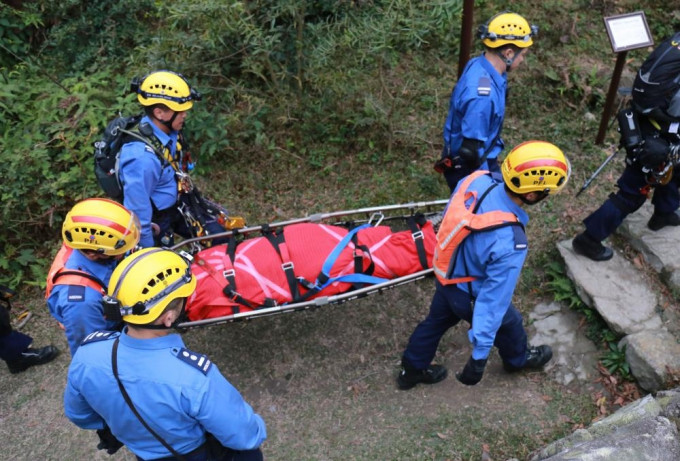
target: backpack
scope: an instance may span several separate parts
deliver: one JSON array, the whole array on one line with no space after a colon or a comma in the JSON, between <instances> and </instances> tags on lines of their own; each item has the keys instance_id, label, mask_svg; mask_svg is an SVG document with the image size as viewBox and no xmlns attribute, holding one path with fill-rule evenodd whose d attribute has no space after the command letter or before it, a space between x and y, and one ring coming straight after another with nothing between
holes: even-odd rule
<instances>
[{"instance_id":1,"label":"backpack","mask_svg":"<svg viewBox=\"0 0 680 461\"><path fill-rule=\"evenodd\" d=\"M117 117L108 124L101 139L94 143L94 173L101 188L108 197L122 203L123 197L123 189L119 177L119 153L123 144L135 140L143 142L152 148L163 165L163 147L154 135L151 127L145 124L139 126L142 114L126 117Z\"/></svg>"},{"instance_id":2,"label":"backpack","mask_svg":"<svg viewBox=\"0 0 680 461\"><path fill-rule=\"evenodd\" d=\"M106 287L104 283L96 277L86 272L73 269L65 269L65 264L74 250L63 244L62 244L48 272L46 283L45 299L48 299L55 285L78 285L88 287L100 292L104 296L106 293Z\"/></svg>"},{"instance_id":3,"label":"backpack","mask_svg":"<svg viewBox=\"0 0 680 461\"><path fill-rule=\"evenodd\" d=\"M468 276L456 278L451 278L456 260L457 252L463 242L471 233L491 230L510 225L515 225L523 231L523 226L514 213L497 210L477 214L477 210L486 196L498 183L492 185L478 197L478 191L468 192L468 188L475 179L490 172L482 170L477 170L465 178L451 198L436 236L437 241L435 246L433 260L433 267L435 275L442 285L447 285L473 281L475 277ZM471 203L467 206L466 201L472 197Z\"/></svg>"},{"instance_id":4,"label":"backpack","mask_svg":"<svg viewBox=\"0 0 680 461\"><path fill-rule=\"evenodd\" d=\"M635 78L632 89L632 99L635 109L645 115L665 121L680 121L680 31L659 45L643 63Z\"/></svg>"}]
</instances>

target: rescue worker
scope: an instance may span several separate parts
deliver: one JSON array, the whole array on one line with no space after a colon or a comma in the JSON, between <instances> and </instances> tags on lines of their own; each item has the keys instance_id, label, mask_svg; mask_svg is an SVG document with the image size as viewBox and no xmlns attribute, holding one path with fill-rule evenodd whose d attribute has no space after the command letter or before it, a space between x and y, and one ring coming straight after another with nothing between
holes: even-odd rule
<instances>
[{"instance_id":1,"label":"rescue worker","mask_svg":"<svg viewBox=\"0 0 680 461\"><path fill-rule=\"evenodd\" d=\"M140 460L178 459L182 457L187 460L225 459L238 461L263 459L259 447L266 437L266 425L206 356L186 349L181 336L171 331L182 319L187 298L193 293L196 283L188 262L172 251L158 248L147 248L134 253L122 261L113 273L103 305L108 317L121 317L126 326L121 332L96 332L88 336L76 353L70 365L64 399L65 415L80 428L97 430L101 440L100 447L112 454L124 443ZM222 454L218 457L206 453L215 451L215 444L205 442L214 438Z\"/></svg>"},{"instance_id":2,"label":"rescue worker","mask_svg":"<svg viewBox=\"0 0 680 461\"><path fill-rule=\"evenodd\" d=\"M181 130L194 101L200 101L202 95L190 87L184 76L174 72L163 70L150 73L140 80L134 79L131 86L146 114L139 123L139 131L148 138L155 138L151 145L140 140L129 142L123 145L120 152L119 171L124 196L123 203L139 217L142 226L141 247L162 246L173 246L175 233L187 238L195 236L180 212L182 206L193 214L195 219L204 219L204 229L209 235L226 231L213 216L209 216L188 194L194 190L187 173L193 166L183 151ZM164 152L162 160L154 151L154 143Z\"/></svg>"},{"instance_id":3,"label":"rescue worker","mask_svg":"<svg viewBox=\"0 0 680 461\"><path fill-rule=\"evenodd\" d=\"M119 322L108 321L104 318L101 301L113 271L124 254L134 249L139 241L141 229L136 215L115 201L102 198L91 198L79 202L69 211L62 225L62 234L64 249L58 253L48 275L47 306L52 316L58 321L65 332L71 354L73 355L84 338L93 331L118 328ZM61 259L69 253L65 249L71 250L66 260Z\"/></svg>"},{"instance_id":4,"label":"rescue worker","mask_svg":"<svg viewBox=\"0 0 680 461\"><path fill-rule=\"evenodd\" d=\"M625 129L621 130L622 143L626 149L626 167L617 182L618 190L610 195L600 207L584 219L585 230L573 239L572 245L575 252L595 261L604 261L613 258L613 250L601 243L613 233L628 215L638 210L650 196L654 211L647 225L650 230L657 231L665 227L680 225L680 217L676 212L680 206L680 173L673 167L680 161L680 136L678 132L678 123L668 120L657 120L643 115L631 108L626 111L639 132L632 135L633 142L627 142L625 138L628 134ZM624 128L629 123L623 123Z\"/></svg>"},{"instance_id":5,"label":"rescue worker","mask_svg":"<svg viewBox=\"0 0 680 461\"><path fill-rule=\"evenodd\" d=\"M10 372L14 374L22 372L32 366L48 363L58 356L59 352L57 348L52 345L45 346L41 348L34 348L30 347L33 340L30 336L13 329L9 313L11 306L10 298L14 296L14 292L5 286L0 286L0 303L5 305L0 305L0 359L5 361Z\"/></svg>"},{"instance_id":6,"label":"rescue worker","mask_svg":"<svg viewBox=\"0 0 680 461\"><path fill-rule=\"evenodd\" d=\"M512 296L527 254L527 242L524 230L529 218L522 207L535 204L564 188L570 175L570 165L560 149L551 143L540 141L528 141L517 146L507 156L502 165L502 182L489 175L478 172L479 176L462 181L459 188L466 184L464 204L468 205L470 194L477 196L477 215L489 212L502 213L503 221L511 224L491 227L488 231L470 233L447 258L435 255L433 266L437 276L435 292L428 315L415 329L402 356L402 369L397 379L398 387L403 390L409 389L420 383L433 384L446 378L448 372L444 366L432 364L440 340L446 331L463 319L471 325L468 334L472 347L471 355L464 368L456 377L462 384L475 385L481 380L492 346L497 347L505 369L510 372L540 368L552 358L552 349L546 345L532 347L528 344L520 313L512 303ZM457 211L452 204L457 196L457 190L448 205L437 236L437 251L448 248L449 236L457 232ZM450 282L464 277L473 277L460 283Z\"/></svg>"},{"instance_id":7,"label":"rescue worker","mask_svg":"<svg viewBox=\"0 0 680 461\"><path fill-rule=\"evenodd\" d=\"M441 158L434 167L443 174L452 193L458 181L479 168L500 174L497 158L504 147L501 132L505 114L507 86L507 73L515 70L522 64L538 30L537 26L529 24L526 19L516 13L503 12L494 16L485 24L479 27L478 36L482 41L485 51L481 55L470 60L467 64L452 92L448 114L443 129L444 146Z\"/></svg>"}]
</instances>

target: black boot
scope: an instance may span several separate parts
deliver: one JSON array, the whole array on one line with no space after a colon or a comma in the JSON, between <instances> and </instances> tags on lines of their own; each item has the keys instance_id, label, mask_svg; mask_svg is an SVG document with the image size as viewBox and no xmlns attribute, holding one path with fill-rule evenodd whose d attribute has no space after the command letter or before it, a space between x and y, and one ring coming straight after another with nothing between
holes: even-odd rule
<instances>
[{"instance_id":1,"label":"black boot","mask_svg":"<svg viewBox=\"0 0 680 461\"><path fill-rule=\"evenodd\" d=\"M15 374L24 371L31 366L43 364L52 361L59 353L58 349L51 345L39 349L27 348L18 359L6 361L10 373Z\"/></svg>"},{"instance_id":2,"label":"black boot","mask_svg":"<svg viewBox=\"0 0 680 461\"><path fill-rule=\"evenodd\" d=\"M404 359L402 359L402 369L397 379L397 382L399 389L404 390L410 389L420 383L427 384L433 384L442 381L447 377L447 369L440 365L430 365L425 369L419 370L414 367Z\"/></svg>"},{"instance_id":3,"label":"black boot","mask_svg":"<svg viewBox=\"0 0 680 461\"><path fill-rule=\"evenodd\" d=\"M590 236L587 232L579 233L573 240L572 245L575 253L585 256L594 261L605 261L611 259L613 256L613 251L609 248L605 246L600 242Z\"/></svg>"},{"instance_id":4,"label":"black boot","mask_svg":"<svg viewBox=\"0 0 680 461\"><path fill-rule=\"evenodd\" d=\"M653 231L657 231L664 227L669 226L676 226L680 225L680 217L676 213L660 214L654 212L647 225L649 229Z\"/></svg>"},{"instance_id":5,"label":"black boot","mask_svg":"<svg viewBox=\"0 0 680 461\"><path fill-rule=\"evenodd\" d=\"M511 373L526 369L540 369L552 359L552 350L550 346L544 345L535 347L529 347L526 352L526 364L522 367L514 367L504 362L503 366L506 371Z\"/></svg>"}]
</instances>

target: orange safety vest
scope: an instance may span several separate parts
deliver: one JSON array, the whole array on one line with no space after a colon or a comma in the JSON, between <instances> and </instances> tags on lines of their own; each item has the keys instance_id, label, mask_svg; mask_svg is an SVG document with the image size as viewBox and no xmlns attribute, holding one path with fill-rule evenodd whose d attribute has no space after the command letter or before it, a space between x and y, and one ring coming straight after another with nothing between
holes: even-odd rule
<instances>
[{"instance_id":1,"label":"orange safety vest","mask_svg":"<svg viewBox=\"0 0 680 461\"><path fill-rule=\"evenodd\" d=\"M73 251L73 249L63 244L58 252L50 268L48 273L46 286L45 299L49 297L54 286L57 285L78 285L88 287L100 292L102 295L106 295L106 288L104 284L94 276L86 272L73 269L65 269L65 264Z\"/></svg>"},{"instance_id":2,"label":"orange safety vest","mask_svg":"<svg viewBox=\"0 0 680 461\"><path fill-rule=\"evenodd\" d=\"M473 281L476 277L468 276L452 279L452 275L458 249L466 237L473 232L488 230L509 225L521 225L516 215L510 212L496 210L478 214L476 212L484 197L491 188L484 192L481 198L478 197L478 191L468 191L469 185L477 178L490 172L482 170L478 170L466 177L452 197L449 203L438 232L433 259L433 267L435 275L442 285L447 285ZM466 205L467 201L472 198L470 204Z\"/></svg>"}]
</instances>

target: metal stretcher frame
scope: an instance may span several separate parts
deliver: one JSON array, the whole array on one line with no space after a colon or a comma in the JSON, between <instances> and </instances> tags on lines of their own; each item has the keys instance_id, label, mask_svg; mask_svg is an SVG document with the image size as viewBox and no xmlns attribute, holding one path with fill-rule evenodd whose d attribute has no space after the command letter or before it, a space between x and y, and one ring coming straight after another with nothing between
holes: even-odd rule
<instances>
[{"instance_id":1,"label":"metal stretcher frame","mask_svg":"<svg viewBox=\"0 0 680 461\"><path fill-rule=\"evenodd\" d=\"M319 223L330 219L358 215L365 215L364 219L354 219L353 222L370 222L377 225L384 220L406 219L420 211L426 214L435 214L434 208L442 209L448 203L448 199L440 200L407 203L315 214L305 217L263 225L242 228L237 230L188 239L184 240L170 249L178 251L187 246L194 247L204 241L238 234L245 235L261 231L266 228L275 229L298 223ZM432 274L434 270L430 268L404 276L388 280L384 282L345 292L334 295L324 296L301 302L283 304L271 307L262 307L246 312L235 313L230 315L185 322L178 325L179 329L188 329L222 324L285 313L312 309L332 304L340 304L381 292L422 279ZM384 212L406 210L408 214L385 217Z\"/></svg>"}]
</instances>

